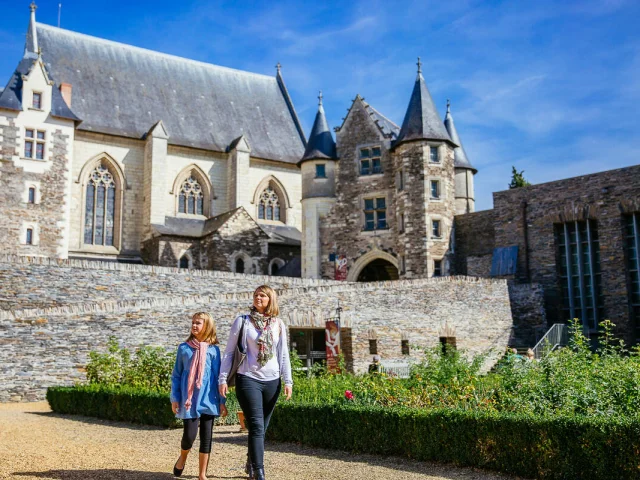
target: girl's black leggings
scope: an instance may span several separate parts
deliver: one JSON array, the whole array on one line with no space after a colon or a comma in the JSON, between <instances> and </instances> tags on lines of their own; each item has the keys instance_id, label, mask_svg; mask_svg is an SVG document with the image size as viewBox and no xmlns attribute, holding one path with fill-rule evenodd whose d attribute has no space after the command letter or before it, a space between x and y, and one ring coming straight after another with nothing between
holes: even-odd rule
<instances>
[{"instance_id":1,"label":"girl's black leggings","mask_svg":"<svg viewBox=\"0 0 640 480\"><path fill-rule=\"evenodd\" d=\"M239 374L236 378L236 395L241 408L244 414L249 432L248 443L249 457L254 468L263 468L264 456L264 439L271 415L275 407L281 388L281 382L279 378L271 381L263 382Z\"/></svg>"},{"instance_id":2,"label":"girl's black leggings","mask_svg":"<svg viewBox=\"0 0 640 480\"><path fill-rule=\"evenodd\" d=\"M181 445L182 450L190 450L192 447L196 437L199 424L200 430L200 448L199 452L209 454L212 448L212 432L215 416L206 414L202 414L200 418L186 419L183 420L184 427Z\"/></svg>"}]
</instances>

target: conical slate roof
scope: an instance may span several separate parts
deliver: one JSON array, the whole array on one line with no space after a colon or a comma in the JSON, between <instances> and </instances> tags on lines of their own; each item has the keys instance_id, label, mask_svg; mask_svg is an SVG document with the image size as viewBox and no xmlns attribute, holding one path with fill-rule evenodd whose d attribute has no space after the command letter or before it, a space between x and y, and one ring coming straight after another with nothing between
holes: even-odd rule
<instances>
[{"instance_id":1,"label":"conical slate roof","mask_svg":"<svg viewBox=\"0 0 640 480\"><path fill-rule=\"evenodd\" d=\"M394 144L395 145L405 142L415 140L439 140L453 143L438 113L425 81L421 73L421 64L418 60L418 73L410 100L399 135Z\"/></svg>"},{"instance_id":2,"label":"conical slate roof","mask_svg":"<svg viewBox=\"0 0 640 480\"><path fill-rule=\"evenodd\" d=\"M469 161L463 146L459 138L450 110L450 103L448 100L447 105L447 110L444 122L445 127L449 134L451 139L457 146L454 151L454 164L455 168L464 168L471 169L475 175L478 170L474 168Z\"/></svg>"},{"instance_id":3,"label":"conical slate roof","mask_svg":"<svg viewBox=\"0 0 640 480\"><path fill-rule=\"evenodd\" d=\"M310 134L304 154L298 164L310 159L336 159L336 145L334 141L326 119L322 101L322 94L320 91L318 111L316 115L312 130Z\"/></svg>"}]
</instances>

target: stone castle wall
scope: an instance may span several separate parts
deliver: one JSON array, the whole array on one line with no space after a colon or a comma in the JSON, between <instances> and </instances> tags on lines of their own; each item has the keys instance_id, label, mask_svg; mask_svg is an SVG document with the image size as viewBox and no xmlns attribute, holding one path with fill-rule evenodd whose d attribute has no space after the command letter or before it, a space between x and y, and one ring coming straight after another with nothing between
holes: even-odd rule
<instances>
[{"instance_id":1,"label":"stone castle wall","mask_svg":"<svg viewBox=\"0 0 640 480\"><path fill-rule=\"evenodd\" d=\"M493 209L455 216L455 221L454 274L476 276L489 276L493 251L495 244L495 234L494 227L495 217Z\"/></svg>"},{"instance_id":2,"label":"stone castle wall","mask_svg":"<svg viewBox=\"0 0 640 480\"><path fill-rule=\"evenodd\" d=\"M226 341L231 323L237 314L246 311L251 302L252 290L258 285L267 281L279 290L283 321L292 328L324 328L324 318L333 315L339 301L344 310L342 316L343 344L351 350L353 369L364 371L372 359L368 349L370 332L374 331L378 339L378 350L384 360L408 362L421 359L421 349L412 349L410 356L401 355L401 339L408 338L410 345L437 346L440 332L445 325L455 329L458 346L474 354L492 349L500 353L508 343L511 329L511 313L506 282L458 277L361 284L245 275L206 271L187 271L169 268L40 259L21 259L13 263L13 270L22 272L21 280L11 284L12 289L29 279L40 288L39 294L56 301L19 302L31 293L37 299L39 295L25 287L13 296L18 306L39 308L32 310L0 310L0 371L4 380L0 391L0 401L28 401L42 399L47 386L69 384L84 379L84 369L90 349L102 350L110 336L115 336L123 346L155 345L173 349L188 335L190 315L199 310L211 311L216 319L222 344ZM7 271L12 269L9 257L0 262L5 267L0 282L6 293Z\"/></svg>"}]
</instances>

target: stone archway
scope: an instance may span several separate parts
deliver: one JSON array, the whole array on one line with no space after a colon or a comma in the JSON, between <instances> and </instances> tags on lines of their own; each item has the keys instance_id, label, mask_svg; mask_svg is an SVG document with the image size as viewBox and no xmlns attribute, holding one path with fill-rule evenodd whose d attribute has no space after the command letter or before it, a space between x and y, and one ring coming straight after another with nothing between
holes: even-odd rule
<instances>
[{"instance_id":1,"label":"stone archway","mask_svg":"<svg viewBox=\"0 0 640 480\"><path fill-rule=\"evenodd\" d=\"M349 270L347 280L352 282L361 281L371 281L394 280L399 279L399 267L397 259L390 254L380 250L373 250L360 257Z\"/></svg>"}]
</instances>

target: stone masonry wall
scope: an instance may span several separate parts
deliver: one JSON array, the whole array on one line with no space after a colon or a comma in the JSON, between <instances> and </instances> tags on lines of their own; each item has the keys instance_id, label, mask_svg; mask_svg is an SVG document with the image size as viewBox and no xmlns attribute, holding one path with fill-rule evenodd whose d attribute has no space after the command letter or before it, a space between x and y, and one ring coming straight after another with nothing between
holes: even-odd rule
<instances>
[{"instance_id":1,"label":"stone masonry wall","mask_svg":"<svg viewBox=\"0 0 640 480\"><path fill-rule=\"evenodd\" d=\"M62 253L64 243L67 238L66 197L69 180L69 165L68 152L69 138L59 129L51 129L47 143L49 168L39 173L25 171L23 167L17 167L12 161L19 157L18 142L19 129L13 120L2 117L5 121L0 121L0 204L2 208L0 215L0 243L5 254L38 255L54 257L66 256L66 252ZM36 187L36 203L27 203L27 190L32 185ZM33 245L26 245L26 227L34 230ZM44 163L44 161L24 160L26 162Z\"/></svg>"},{"instance_id":2,"label":"stone masonry wall","mask_svg":"<svg viewBox=\"0 0 640 480\"><path fill-rule=\"evenodd\" d=\"M102 350L109 336L115 336L123 346L158 345L172 350L188 335L190 314L199 310L212 311L216 319L221 340L224 346L232 320L250 306L253 287L265 281L264 277L201 271L202 280L219 280L218 284L211 284L189 296L162 293L149 297L112 302L94 303L90 301L61 307L28 311L0 312L0 370L3 380L0 390L0 401L29 401L43 399L47 386L71 384L84 379L84 370L90 349ZM354 370L365 371L372 358L368 351L369 330L375 330L383 360L415 361L421 359L421 351L415 348L408 357L401 354L401 337L408 337L411 345L430 346L437 345L439 333L445 324L455 329L458 345L472 354L494 349L499 353L507 345L511 328L511 315L506 282L457 277L362 284L337 283L275 277L273 286L289 287L279 289L283 321L289 326L299 328L324 328L324 317L332 315L338 300L345 309L342 316L343 343L352 350ZM110 273L125 273L133 275L128 284L131 292L148 277L161 272L163 276L158 286L184 280L193 273L169 268L136 266L133 270L103 270ZM59 287L54 281L64 275L71 278L82 269L48 262L49 274L39 278ZM276 282L297 281L297 286ZM150 269L145 277L140 268Z\"/></svg>"},{"instance_id":3,"label":"stone masonry wall","mask_svg":"<svg viewBox=\"0 0 640 480\"><path fill-rule=\"evenodd\" d=\"M544 290L542 286L538 284L516 284L510 281L509 286L509 291L513 323L512 336L510 340L510 345L517 347L533 347L546 331L548 327L544 305Z\"/></svg>"},{"instance_id":4,"label":"stone masonry wall","mask_svg":"<svg viewBox=\"0 0 640 480\"><path fill-rule=\"evenodd\" d=\"M454 273L459 275L484 276L489 276L492 254L495 247L495 232L494 227L495 217L493 209L455 216L455 250ZM481 263L483 258L488 258L489 270ZM473 263L471 272L469 263Z\"/></svg>"},{"instance_id":5,"label":"stone masonry wall","mask_svg":"<svg viewBox=\"0 0 640 480\"><path fill-rule=\"evenodd\" d=\"M605 318L610 319L617 325L618 332L630 342L635 341L629 309L629 299L623 228L623 214L640 211L640 165L548 183L494 193L495 243L497 247L515 245L519 246L517 277L519 281L538 283L544 287L547 315L550 323L567 321L562 312L562 296L558 284L556 260L557 250L554 232L554 224L589 218L596 220L600 247L600 262ZM528 251L525 247L524 237L523 202L526 202L526 216ZM528 258L529 272L525 269Z\"/></svg>"},{"instance_id":6,"label":"stone masonry wall","mask_svg":"<svg viewBox=\"0 0 640 480\"><path fill-rule=\"evenodd\" d=\"M389 142L384 139L370 117L361 100L356 99L346 122L337 135L337 154L340 159L336 166L336 205L321 222L320 231L321 257L321 277L334 279L334 262L328 260L331 253L347 255L349 271L360 257L373 250L379 250L385 252L393 257L397 257L396 246L396 223L393 193L394 189L394 169L389 148ZM386 218L388 229L374 231L364 231L364 198L380 198L386 198ZM370 175L360 175L358 148L380 146L382 155L381 162L383 173Z\"/></svg>"}]
</instances>

